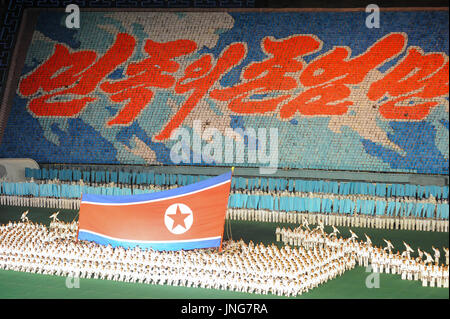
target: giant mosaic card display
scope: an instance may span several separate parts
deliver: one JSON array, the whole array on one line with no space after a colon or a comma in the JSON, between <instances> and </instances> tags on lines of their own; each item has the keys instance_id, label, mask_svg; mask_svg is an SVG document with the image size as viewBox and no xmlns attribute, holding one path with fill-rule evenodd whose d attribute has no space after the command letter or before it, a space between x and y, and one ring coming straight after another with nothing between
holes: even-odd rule
<instances>
[{"instance_id":1,"label":"giant mosaic card display","mask_svg":"<svg viewBox=\"0 0 450 319\"><path fill-rule=\"evenodd\" d=\"M66 12L40 12L35 27L0 148L0 157L28 157L42 163L174 164L169 152L180 141L170 138L177 130L184 129L204 146L212 141L203 134L209 127L217 130L222 141L241 138L248 147L252 139L244 134L250 129L275 128L278 133L278 166L285 168L320 169L448 174L449 147L449 116L448 11L389 11L380 13L380 28L367 28L365 11L313 12L81 12L80 29L70 29L65 26ZM200 165L258 166L247 161L206 161L201 157ZM196 150L188 143L189 165L195 164ZM261 141L256 140L255 147L261 147Z\"/></svg>"}]
</instances>

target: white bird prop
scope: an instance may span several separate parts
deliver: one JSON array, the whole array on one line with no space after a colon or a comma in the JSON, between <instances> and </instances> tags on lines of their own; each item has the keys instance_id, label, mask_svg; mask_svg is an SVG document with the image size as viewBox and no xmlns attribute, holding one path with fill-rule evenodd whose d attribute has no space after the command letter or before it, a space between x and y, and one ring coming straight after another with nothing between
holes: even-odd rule
<instances>
[{"instance_id":1,"label":"white bird prop","mask_svg":"<svg viewBox=\"0 0 450 319\"><path fill-rule=\"evenodd\" d=\"M53 221L53 222L58 221L60 220L57 218L57 217L59 213L59 211L55 213L48 217L54 220Z\"/></svg>"},{"instance_id":2,"label":"white bird prop","mask_svg":"<svg viewBox=\"0 0 450 319\"><path fill-rule=\"evenodd\" d=\"M364 234L366 238L366 243L370 245L372 244L372 242L369 236L366 235L368 234Z\"/></svg>"},{"instance_id":3,"label":"white bird prop","mask_svg":"<svg viewBox=\"0 0 450 319\"><path fill-rule=\"evenodd\" d=\"M391 242L391 241L384 239L382 240L388 245L386 246L388 247L384 248L390 251L394 248L394 247Z\"/></svg>"},{"instance_id":4,"label":"white bird prop","mask_svg":"<svg viewBox=\"0 0 450 319\"><path fill-rule=\"evenodd\" d=\"M403 243L406 248L407 253L408 252L412 252L411 253L415 251L407 244L403 241Z\"/></svg>"},{"instance_id":5,"label":"white bird prop","mask_svg":"<svg viewBox=\"0 0 450 319\"><path fill-rule=\"evenodd\" d=\"M318 224L315 229L318 230L320 230L322 233L324 229L324 225L323 222L319 221L318 220Z\"/></svg>"},{"instance_id":6,"label":"white bird prop","mask_svg":"<svg viewBox=\"0 0 450 319\"><path fill-rule=\"evenodd\" d=\"M320 219L318 222L318 227L320 227L323 231L324 227L324 224Z\"/></svg>"},{"instance_id":7,"label":"white bird prop","mask_svg":"<svg viewBox=\"0 0 450 319\"><path fill-rule=\"evenodd\" d=\"M310 231L309 224L306 218L304 217L303 216L302 226L306 229Z\"/></svg>"},{"instance_id":8,"label":"white bird prop","mask_svg":"<svg viewBox=\"0 0 450 319\"><path fill-rule=\"evenodd\" d=\"M303 226L308 226L309 224L306 218L304 217L303 216L302 225Z\"/></svg>"},{"instance_id":9,"label":"white bird prop","mask_svg":"<svg viewBox=\"0 0 450 319\"><path fill-rule=\"evenodd\" d=\"M329 235L332 236L336 236L337 238L337 233L341 233L340 232L333 224L332 226L333 232Z\"/></svg>"},{"instance_id":10,"label":"white bird prop","mask_svg":"<svg viewBox=\"0 0 450 319\"><path fill-rule=\"evenodd\" d=\"M27 222L29 220L27 216L27 215L29 212L29 210L25 211L21 216L21 221L23 222Z\"/></svg>"},{"instance_id":11,"label":"white bird prop","mask_svg":"<svg viewBox=\"0 0 450 319\"><path fill-rule=\"evenodd\" d=\"M418 255L420 258L421 260L423 256L423 252L420 248L419 246L418 251Z\"/></svg>"},{"instance_id":12,"label":"white bird prop","mask_svg":"<svg viewBox=\"0 0 450 319\"><path fill-rule=\"evenodd\" d=\"M437 260L438 261L440 257L440 251L439 249L434 247L435 246L432 246L433 252L434 250L434 254L435 260Z\"/></svg>"},{"instance_id":13,"label":"white bird prop","mask_svg":"<svg viewBox=\"0 0 450 319\"><path fill-rule=\"evenodd\" d=\"M357 238L359 237L350 229L349 230L351 234L351 236L350 240Z\"/></svg>"},{"instance_id":14,"label":"white bird prop","mask_svg":"<svg viewBox=\"0 0 450 319\"><path fill-rule=\"evenodd\" d=\"M431 255L428 253L424 251L424 253L426 257L426 259L424 263L426 264L431 263L433 263L433 259Z\"/></svg>"}]
</instances>

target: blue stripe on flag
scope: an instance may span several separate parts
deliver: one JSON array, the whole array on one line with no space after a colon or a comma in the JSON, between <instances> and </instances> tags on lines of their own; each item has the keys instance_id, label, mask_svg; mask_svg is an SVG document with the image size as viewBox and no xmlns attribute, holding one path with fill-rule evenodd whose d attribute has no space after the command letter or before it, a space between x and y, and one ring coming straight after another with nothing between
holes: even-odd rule
<instances>
[{"instance_id":1,"label":"blue stripe on flag","mask_svg":"<svg viewBox=\"0 0 450 319\"><path fill-rule=\"evenodd\" d=\"M160 199L176 196L182 195L203 189L212 186L231 180L231 174L233 173L230 172L217 176L192 184L164 191L152 193L144 194L131 195L119 196L97 195L91 194L83 194L82 198L82 202L101 203L136 203Z\"/></svg>"},{"instance_id":2,"label":"blue stripe on flag","mask_svg":"<svg viewBox=\"0 0 450 319\"><path fill-rule=\"evenodd\" d=\"M210 239L199 241L184 241L162 242L160 243L156 242L148 243L130 242L128 241L111 239L103 236L80 230L78 235L78 239L81 240L91 241L96 243L100 245L111 245L112 247L116 247L133 248L137 246L141 248L152 248L153 250L162 251L188 250L205 248L218 247L220 246L221 238Z\"/></svg>"}]
</instances>

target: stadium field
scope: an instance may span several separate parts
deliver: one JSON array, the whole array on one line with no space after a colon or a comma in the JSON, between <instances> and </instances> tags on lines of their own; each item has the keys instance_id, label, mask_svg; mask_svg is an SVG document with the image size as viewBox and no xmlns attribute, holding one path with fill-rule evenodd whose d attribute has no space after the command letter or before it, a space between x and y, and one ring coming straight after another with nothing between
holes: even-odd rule
<instances>
[{"instance_id":1,"label":"stadium field","mask_svg":"<svg viewBox=\"0 0 450 319\"><path fill-rule=\"evenodd\" d=\"M160 299L169 298L188 298L192 299L205 298L209 299L222 298L286 298L270 295L260 295L210 289L162 286L91 279L80 279L80 287L70 289L66 287L66 278L62 277L0 270L0 298L101 298L156 298ZM379 288L366 288L366 281L368 274L363 267L357 267L342 276L328 282L296 298L301 299L318 299L322 298L353 299L379 298L386 299L416 299L449 299L449 289L439 288L421 287L421 282L401 280L399 275L385 274L380 274ZM440 247L448 247L449 241L448 233L352 228L360 238L364 238L365 232L376 246L383 245L383 238L390 239L396 248L403 252L402 240L406 241L414 250L418 247L431 253L431 246ZM247 242L251 240L256 243L268 244L275 241L275 229L278 225L282 227L295 227L295 224L282 224L241 221L227 221L230 225L232 239L236 240L241 238ZM11 220L18 220L21 214L27 208L0 206L0 224L6 223ZM48 216L55 211L47 208L29 208L29 215L30 221L49 224L50 220ZM70 221L77 217L77 211L61 210L60 219L66 221ZM350 234L347 227L338 227L342 236L346 237ZM230 236L225 231L225 240ZM332 227L326 227L325 231L330 231Z\"/></svg>"}]
</instances>

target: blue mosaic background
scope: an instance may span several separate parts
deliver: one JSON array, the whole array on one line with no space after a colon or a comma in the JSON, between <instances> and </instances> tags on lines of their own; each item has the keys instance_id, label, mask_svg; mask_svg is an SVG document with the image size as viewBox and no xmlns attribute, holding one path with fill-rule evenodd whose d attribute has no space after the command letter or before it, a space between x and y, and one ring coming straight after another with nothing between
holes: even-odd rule
<instances>
[{"instance_id":1,"label":"blue mosaic background","mask_svg":"<svg viewBox=\"0 0 450 319\"><path fill-rule=\"evenodd\" d=\"M244 128L277 127L279 132L279 166L289 168L328 169L391 172L409 172L435 174L448 174L449 141L448 92L439 106L434 107L426 118L419 121L387 120L380 116L376 118L346 117L331 126L331 116L297 116L287 121L272 116L235 114L220 116L218 127ZM26 109L30 98L16 94L0 147L0 157L32 158L41 163L172 164L169 154L174 141L159 142L152 139L175 112L168 106L170 100L180 105L187 97L168 90L158 90L151 102L129 126L106 126L107 119L116 114L122 106L111 102L106 94L96 90L97 101L89 104L78 116L70 118L39 118ZM212 36L193 55L185 57L185 62L193 60L206 53L211 53L216 58L232 43L241 42L246 44L248 52L244 60L220 79L221 87L229 87L241 82L242 72L251 62L264 60L267 56L261 49L261 40L268 35L278 39L300 34L313 34L323 42L321 51L304 57L306 64L336 46L349 46L352 57L363 53L378 40L393 32L404 32L407 36L407 47L417 46L425 52L438 52L448 54L448 11L382 12L380 29L367 29L364 23L366 12L355 12L221 13L221 21L209 19L205 12L204 37ZM130 23L118 13L93 12L81 14L81 29L67 29L64 25L65 13L41 12L21 75L25 76L50 57L57 42L75 50L95 50L100 56L112 45L114 38L110 32L101 27L107 22L122 32L126 31L134 36L138 44L129 62L145 59L142 47L146 39L153 39L144 25L137 22ZM216 102L207 98L196 106L206 112L218 113ZM404 58L404 53L377 69L383 73ZM180 28L188 28L189 22L185 13L177 13ZM108 79L120 79L124 77L122 66L110 73ZM373 133L363 130L370 121L373 125ZM379 131L384 132L385 142L375 138ZM225 165L257 166L250 163L230 163ZM183 122L183 127L193 132L191 123ZM180 31L180 40L187 33ZM168 41L177 39L175 34Z\"/></svg>"}]
</instances>

